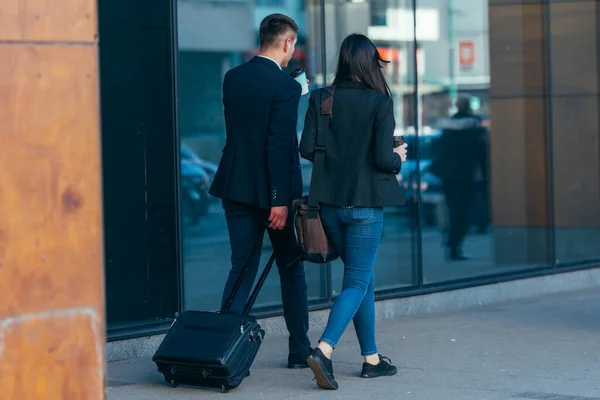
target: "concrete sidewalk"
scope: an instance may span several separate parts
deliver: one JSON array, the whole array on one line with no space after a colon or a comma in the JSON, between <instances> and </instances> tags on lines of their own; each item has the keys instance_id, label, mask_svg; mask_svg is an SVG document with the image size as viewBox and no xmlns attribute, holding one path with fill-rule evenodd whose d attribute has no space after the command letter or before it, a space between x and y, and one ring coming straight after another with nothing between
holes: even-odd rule
<instances>
[{"instance_id":1,"label":"concrete sidewalk","mask_svg":"<svg viewBox=\"0 0 600 400\"><path fill-rule=\"evenodd\" d=\"M251 371L252 375L243 382L241 387L227 394L203 389L166 386L151 360L146 358L108 364L107 400L226 399L345 399L375 400L382 399L448 400L600 400L600 288L589 290L479 308L453 313L403 318L378 322L378 341L381 353L391 358L401 368L395 377L366 380L358 376L362 362L353 330L347 331L334 355L334 370L341 389L334 392L317 389L310 370L289 370L283 367L287 356L285 337L267 337ZM311 335L315 342L319 335Z\"/></svg>"}]
</instances>

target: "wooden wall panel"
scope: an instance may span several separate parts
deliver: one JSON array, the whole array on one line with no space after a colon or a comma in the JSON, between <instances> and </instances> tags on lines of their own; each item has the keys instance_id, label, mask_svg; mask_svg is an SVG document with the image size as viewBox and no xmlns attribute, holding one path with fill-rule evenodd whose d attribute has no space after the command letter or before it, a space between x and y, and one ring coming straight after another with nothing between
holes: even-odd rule
<instances>
[{"instance_id":1,"label":"wooden wall panel","mask_svg":"<svg viewBox=\"0 0 600 400\"><path fill-rule=\"evenodd\" d=\"M598 96L600 92L600 52L598 32L600 21L600 5L598 1L582 0L578 1L550 0L550 31L549 44L551 51L551 66L552 120L554 204L556 259L562 263L587 261L599 258L600 222L600 105Z\"/></svg>"},{"instance_id":2,"label":"wooden wall panel","mask_svg":"<svg viewBox=\"0 0 600 400\"><path fill-rule=\"evenodd\" d=\"M491 117L493 132L490 136L491 160L491 188L493 221L495 226L517 226L540 227L547 226L548 220L548 189L544 177L546 173L545 150L545 140L544 101L539 98L516 98L512 99L491 99Z\"/></svg>"},{"instance_id":3,"label":"wooden wall panel","mask_svg":"<svg viewBox=\"0 0 600 400\"><path fill-rule=\"evenodd\" d=\"M544 92L544 35L543 16L544 8L540 5L528 4L530 5L490 6L489 11L489 19L490 31L489 35L491 62L491 97L500 97L541 96Z\"/></svg>"},{"instance_id":4,"label":"wooden wall panel","mask_svg":"<svg viewBox=\"0 0 600 400\"><path fill-rule=\"evenodd\" d=\"M598 49L599 44L598 31L598 12L600 8L598 2L584 1L579 2L557 3L550 5L550 20L551 37L549 42L551 51L552 83L552 92L554 96L578 94L595 95L599 94L599 74Z\"/></svg>"},{"instance_id":5,"label":"wooden wall panel","mask_svg":"<svg viewBox=\"0 0 600 400\"><path fill-rule=\"evenodd\" d=\"M555 222L558 227L574 226L581 227L600 227L600 126L599 122L600 114L599 99L595 96L562 96L553 98L553 108L554 184Z\"/></svg>"},{"instance_id":6,"label":"wooden wall panel","mask_svg":"<svg viewBox=\"0 0 600 400\"><path fill-rule=\"evenodd\" d=\"M526 259L543 263L547 233L543 228L550 226L551 216L558 231L556 257L581 260L583 255L596 257L593 238L600 224L600 105L598 97L600 93L600 51L598 33L600 17L600 6L597 1L575 1L553 0L549 2L537 2L490 0L490 50L492 111L491 159L493 224L496 228L495 247L505 252L517 243L511 242L510 232L520 230L530 243ZM554 189L551 194L548 182L553 182ZM575 238L567 244L564 238ZM516 151L515 146L524 146ZM554 202L552 211L550 201Z\"/></svg>"},{"instance_id":7,"label":"wooden wall panel","mask_svg":"<svg viewBox=\"0 0 600 400\"><path fill-rule=\"evenodd\" d=\"M599 73L600 59L598 29L600 7L597 1L571 1L567 3L554 0L550 6L550 19L551 35L549 39L552 57L551 61L552 73L553 135L555 223L558 228L599 227L600 222L600 112L598 95L600 86Z\"/></svg>"},{"instance_id":8,"label":"wooden wall panel","mask_svg":"<svg viewBox=\"0 0 600 400\"><path fill-rule=\"evenodd\" d=\"M544 265L549 262L548 229L551 221L550 216L549 175L547 159L549 136L547 86L548 79L545 14L545 8L541 1L492 1L489 8L490 31L491 107L490 162L492 218L494 233L495 262L501 264L535 264Z\"/></svg>"},{"instance_id":9,"label":"wooden wall panel","mask_svg":"<svg viewBox=\"0 0 600 400\"><path fill-rule=\"evenodd\" d=\"M0 40L13 41L37 41L76 42L85 41L90 42L95 40L97 32L96 23L96 0L2 0L0 10Z\"/></svg>"},{"instance_id":10,"label":"wooden wall panel","mask_svg":"<svg viewBox=\"0 0 600 400\"><path fill-rule=\"evenodd\" d=\"M492 129L490 151L492 206L492 216L494 227L547 227L549 223L548 185L546 153L548 138L546 87L547 80L545 24L545 8L540 4L520 4L505 2L493 2L489 6L490 20L491 109L491 121Z\"/></svg>"},{"instance_id":11,"label":"wooden wall panel","mask_svg":"<svg viewBox=\"0 0 600 400\"><path fill-rule=\"evenodd\" d=\"M0 12L0 137L0 369L0 400L98 400L104 398L103 380L104 370L104 301L100 174L100 149L98 95L98 71L95 6L93 1L58 0L54 2L4 0Z\"/></svg>"}]
</instances>

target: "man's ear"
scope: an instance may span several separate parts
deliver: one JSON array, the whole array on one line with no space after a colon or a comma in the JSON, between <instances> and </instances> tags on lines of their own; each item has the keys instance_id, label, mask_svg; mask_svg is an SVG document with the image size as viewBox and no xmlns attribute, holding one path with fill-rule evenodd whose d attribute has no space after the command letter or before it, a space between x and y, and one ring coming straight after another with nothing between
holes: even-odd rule
<instances>
[{"instance_id":1,"label":"man's ear","mask_svg":"<svg viewBox=\"0 0 600 400\"><path fill-rule=\"evenodd\" d=\"M286 54L289 50L291 46L292 39L289 38L285 40L284 45L284 51Z\"/></svg>"}]
</instances>

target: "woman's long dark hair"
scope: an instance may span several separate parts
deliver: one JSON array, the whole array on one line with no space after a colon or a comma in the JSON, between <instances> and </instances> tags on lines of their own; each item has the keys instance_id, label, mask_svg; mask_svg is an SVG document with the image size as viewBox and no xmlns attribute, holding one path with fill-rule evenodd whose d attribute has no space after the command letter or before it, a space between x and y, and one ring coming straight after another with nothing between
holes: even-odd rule
<instances>
[{"instance_id":1,"label":"woman's long dark hair","mask_svg":"<svg viewBox=\"0 0 600 400\"><path fill-rule=\"evenodd\" d=\"M345 38L341 45L337 70L334 80L334 84L338 84L348 79L360 82L372 90L386 95L391 96L391 91L382 72L382 67L381 63L390 63L381 57L375 44L368 38L361 34L352 34Z\"/></svg>"}]
</instances>

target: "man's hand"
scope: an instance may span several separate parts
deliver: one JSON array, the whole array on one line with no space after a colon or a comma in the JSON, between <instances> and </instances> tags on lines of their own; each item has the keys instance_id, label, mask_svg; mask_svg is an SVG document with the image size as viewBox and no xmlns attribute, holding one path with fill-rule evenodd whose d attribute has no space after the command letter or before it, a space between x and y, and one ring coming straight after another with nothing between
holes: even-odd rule
<instances>
[{"instance_id":1,"label":"man's hand","mask_svg":"<svg viewBox=\"0 0 600 400\"><path fill-rule=\"evenodd\" d=\"M398 154L400 157L403 163L406 162L407 156L407 147L408 147L407 143L405 143L400 146L394 149L394 152Z\"/></svg>"},{"instance_id":2,"label":"man's hand","mask_svg":"<svg viewBox=\"0 0 600 400\"><path fill-rule=\"evenodd\" d=\"M285 206L280 206L278 207L272 207L270 215L268 220L270 224L268 228L278 230L283 230L286 226L288 214L288 208Z\"/></svg>"}]
</instances>

